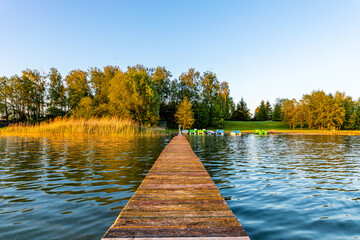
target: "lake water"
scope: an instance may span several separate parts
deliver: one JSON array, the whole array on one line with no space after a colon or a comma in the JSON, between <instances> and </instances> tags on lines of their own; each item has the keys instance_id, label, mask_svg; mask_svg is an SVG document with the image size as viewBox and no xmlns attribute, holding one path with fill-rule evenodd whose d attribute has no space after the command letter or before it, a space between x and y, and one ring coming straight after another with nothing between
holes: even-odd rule
<instances>
[{"instance_id":1,"label":"lake water","mask_svg":"<svg viewBox=\"0 0 360 240\"><path fill-rule=\"evenodd\" d=\"M265 239L360 239L360 136L276 136L260 137L252 135L242 136L187 136L197 155L203 162L224 197L252 240ZM169 136L125 139L78 139L0 137L0 239L100 239L113 222L142 181L162 150L170 140Z\"/></svg>"}]
</instances>

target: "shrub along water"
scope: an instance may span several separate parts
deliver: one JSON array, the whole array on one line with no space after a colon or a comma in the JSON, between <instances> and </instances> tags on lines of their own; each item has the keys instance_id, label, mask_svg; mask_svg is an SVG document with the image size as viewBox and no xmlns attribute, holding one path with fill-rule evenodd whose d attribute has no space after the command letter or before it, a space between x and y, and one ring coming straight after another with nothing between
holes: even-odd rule
<instances>
[{"instance_id":1,"label":"shrub along water","mask_svg":"<svg viewBox=\"0 0 360 240\"><path fill-rule=\"evenodd\" d=\"M163 134L166 132L163 128L142 126L128 118L105 117L101 118L91 118L89 119L60 117L48 122L43 122L33 125L27 125L22 123L10 125L10 126L0 129L0 134L21 135L98 135L105 136L120 135L118 136L147 135Z\"/></svg>"}]
</instances>

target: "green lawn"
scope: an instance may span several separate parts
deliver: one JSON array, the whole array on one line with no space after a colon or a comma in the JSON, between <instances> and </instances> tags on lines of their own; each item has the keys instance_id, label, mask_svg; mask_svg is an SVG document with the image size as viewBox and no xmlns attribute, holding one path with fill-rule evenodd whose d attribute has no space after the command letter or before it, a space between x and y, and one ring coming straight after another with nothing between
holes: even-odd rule
<instances>
[{"instance_id":1,"label":"green lawn","mask_svg":"<svg viewBox=\"0 0 360 240\"><path fill-rule=\"evenodd\" d=\"M241 130L239 131L246 130L253 130L257 129L264 130L289 130L289 126L287 123L272 121L225 121L224 127L224 131Z\"/></svg>"}]
</instances>

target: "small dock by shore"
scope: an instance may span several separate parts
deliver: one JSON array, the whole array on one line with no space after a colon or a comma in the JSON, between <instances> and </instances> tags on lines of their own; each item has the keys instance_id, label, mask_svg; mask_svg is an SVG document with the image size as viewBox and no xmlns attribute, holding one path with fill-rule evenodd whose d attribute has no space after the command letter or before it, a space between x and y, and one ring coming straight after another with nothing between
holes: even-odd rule
<instances>
[{"instance_id":1,"label":"small dock by shore","mask_svg":"<svg viewBox=\"0 0 360 240\"><path fill-rule=\"evenodd\" d=\"M162 240L171 239L203 239L246 240L250 239L221 195L218 189L203 165L191 148L190 144L184 136L175 136L168 145L162 152L142 183L116 220L103 237L102 240L127 239L153 239L161 238Z\"/></svg>"}]
</instances>

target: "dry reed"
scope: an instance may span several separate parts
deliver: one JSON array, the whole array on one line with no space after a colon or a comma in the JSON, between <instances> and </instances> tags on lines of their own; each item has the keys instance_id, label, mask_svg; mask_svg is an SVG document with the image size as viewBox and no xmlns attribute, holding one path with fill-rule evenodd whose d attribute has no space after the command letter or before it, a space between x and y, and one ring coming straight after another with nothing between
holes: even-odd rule
<instances>
[{"instance_id":1,"label":"dry reed","mask_svg":"<svg viewBox=\"0 0 360 240\"><path fill-rule=\"evenodd\" d=\"M165 129L156 127L148 127L142 126L127 118L121 118L109 117L85 119L68 118L64 117L65 118L57 118L52 121L44 122L34 125L28 125L21 123L8 126L0 129L0 134L8 135L94 135L109 136L118 135L122 136L143 135L154 135L166 133Z\"/></svg>"}]
</instances>

